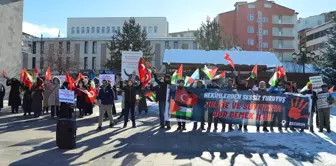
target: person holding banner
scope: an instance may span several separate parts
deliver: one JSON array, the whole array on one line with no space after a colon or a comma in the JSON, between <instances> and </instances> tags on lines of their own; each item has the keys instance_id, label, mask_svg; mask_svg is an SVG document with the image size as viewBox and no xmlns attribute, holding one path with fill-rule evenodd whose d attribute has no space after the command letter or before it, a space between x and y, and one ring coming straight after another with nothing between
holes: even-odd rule
<instances>
[{"instance_id":1,"label":"person holding banner","mask_svg":"<svg viewBox=\"0 0 336 166\"><path fill-rule=\"evenodd\" d=\"M223 89L226 89L228 91L233 91L234 87L234 83L232 79L230 78L228 81L228 83L226 87ZM232 126L233 125L229 123L228 126L228 131L230 132L234 130ZM225 125L226 125L224 120L223 132L224 130L225 132Z\"/></svg>"},{"instance_id":2,"label":"person holding banner","mask_svg":"<svg viewBox=\"0 0 336 166\"><path fill-rule=\"evenodd\" d=\"M54 118L55 114L56 111L56 116L59 116L60 107L59 96L59 91L61 84L61 82L59 78L58 77L54 77L52 83L52 89L50 93L49 98L45 100L48 100L48 103L51 108L51 117Z\"/></svg>"},{"instance_id":3,"label":"person holding banner","mask_svg":"<svg viewBox=\"0 0 336 166\"><path fill-rule=\"evenodd\" d=\"M276 94L279 93L283 93L285 90L286 89L282 88L282 83L278 80L277 82L276 80L275 86L273 86L267 91L270 93ZM275 124L276 120L276 118L279 122L282 118L282 113L276 112L278 113L274 113L273 119L271 124L269 125L271 126L270 129L272 133L274 130L273 128ZM281 123L278 123L278 128L279 132L282 132L282 128Z\"/></svg>"},{"instance_id":4,"label":"person holding banner","mask_svg":"<svg viewBox=\"0 0 336 166\"><path fill-rule=\"evenodd\" d=\"M218 130L217 125L218 127L218 120L217 118L213 118L212 114L209 115L208 113L208 126L207 130L210 131L211 129L212 121L214 121L214 131L217 131ZM220 86L218 85L216 80L211 80L211 84L206 87L209 89L220 89ZM225 129L225 123L222 122L222 127L224 131Z\"/></svg>"},{"instance_id":5,"label":"person holding banner","mask_svg":"<svg viewBox=\"0 0 336 166\"><path fill-rule=\"evenodd\" d=\"M184 86L185 83L183 79L178 81L179 85L178 84L177 89L172 89L170 90L169 99L173 98L174 99L177 92L176 92L177 90L184 91L185 91ZM178 120L179 118L178 122L178 126L177 130L186 130L186 123L185 121L181 121L181 119L184 118L178 115L176 117ZM183 98L182 95L179 97Z\"/></svg>"},{"instance_id":6,"label":"person holding banner","mask_svg":"<svg viewBox=\"0 0 336 166\"><path fill-rule=\"evenodd\" d=\"M258 92L265 93L267 93L266 84L266 82L264 81L260 81L259 84L258 88ZM263 121L263 132L269 132L269 130L267 128L267 123L268 125L267 121ZM256 127L257 125L257 132L261 131L260 130L260 124L258 125L257 123Z\"/></svg>"},{"instance_id":7,"label":"person holding banner","mask_svg":"<svg viewBox=\"0 0 336 166\"><path fill-rule=\"evenodd\" d=\"M135 117L135 111L136 99L136 95L137 91L141 88L142 84L141 81L139 85L135 86L133 85L133 81L130 79L129 79L126 86L124 86L122 81L120 81L120 87L123 91L124 89L125 103L124 120L124 124L123 128L125 128L127 127L128 117L129 113L131 113L131 117L132 125L133 128L136 128Z\"/></svg>"},{"instance_id":8,"label":"person holding banner","mask_svg":"<svg viewBox=\"0 0 336 166\"><path fill-rule=\"evenodd\" d=\"M248 87L248 83L247 80L243 79L239 80L238 76L238 72L236 71L234 71L235 78L236 88L238 90L247 90L252 89ZM245 125L239 124L239 129L237 129L241 131L244 125L244 131L248 131L247 126L248 125Z\"/></svg>"},{"instance_id":9,"label":"person holding banner","mask_svg":"<svg viewBox=\"0 0 336 166\"><path fill-rule=\"evenodd\" d=\"M167 99L167 90L169 87L171 82L171 78L170 75L165 75L164 77L164 81L160 81L158 78L156 72L155 74L155 70L153 70L154 79L158 85L157 91L156 92L157 98L159 105L159 111L160 123L161 129L165 128L166 125L167 129L171 129L170 123L169 120L165 121L165 114Z\"/></svg>"},{"instance_id":10,"label":"person holding banner","mask_svg":"<svg viewBox=\"0 0 336 166\"><path fill-rule=\"evenodd\" d=\"M114 94L112 89L111 86L109 86L106 80L103 80L102 82L102 86L99 91L98 95L96 98L96 103L98 103L99 107L99 122L97 130L101 130L102 128L103 117L105 112L107 112L110 122L110 127L113 127L114 125L113 116L111 111L112 107L112 103L114 102Z\"/></svg>"},{"instance_id":11,"label":"person holding banner","mask_svg":"<svg viewBox=\"0 0 336 166\"><path fill-rule=\"evenodd\" d=\"M77 107L79 110L79 117L81 118L85 115L86 103L86 96L87 94L83 92L87 89L84 84L84 80L82 79L80 79L77 86L77 90L75 91L77 95Z\"/></svg>"},{"instance_id":12,"label":"person holding banner","mask_svg":"<svg viewBox=\"0 0 336 166\"><path fill-rule=\"evenodd\" d=\"M196 88L201 89L205 89L205 86L204 86L202 81L200 80L198 80L197 83ZM201 122L201 128L200 126L201 130L205 130L204 125L205 125L204 122L205 124L204 114L203 112L203 118ZM197 130L197 123L199 122L194 122L193 130Z\"/></svg>"},{"instance_id":13,"label":"person holding banner","mask_svg":"<svg viewBox=\"0 0 336 166\"><path fill-rule=\"evenodd\" d=\"M301 93L301 94L306 95L308 94L311 95L312 105L310 114L309 121L310 132L314 133L314 129L313 124L314 114L318 112L316 112L317 108L317 93L312 89L312 85L311 85L307 87L309 88L308 89L302 92ZM317 122L316 123L318 129L318 122ZM316 116L318 116L317 113ZM318 118L317 120L318 121Z\"/></svg>"},{"instance_id":14,"label":"person holding banner","mask_svg":"<svg viewBox=\"0 0 336 166\"><path fill-rule=\"evenodd\" d=\"M324 127L325 128L329 134L331 132L330 125L330 114L331 108L329 107L326 108L320 108L318 109L319 113L319 132L323 132ZM322 90L322 91L317 94L329 93L328 91L329 90L328 86L324 84L324 85L321 86ZM333 102L333 98L329 95L329 97L327 99L328 104L331 105Z\"/></svg>"}]
</instances>

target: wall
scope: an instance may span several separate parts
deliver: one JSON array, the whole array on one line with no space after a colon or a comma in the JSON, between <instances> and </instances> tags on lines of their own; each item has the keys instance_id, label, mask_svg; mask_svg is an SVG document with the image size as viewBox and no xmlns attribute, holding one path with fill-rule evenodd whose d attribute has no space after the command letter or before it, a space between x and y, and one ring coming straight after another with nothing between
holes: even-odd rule
<instances>
[{"instance_id":1,"label":"wall","mask_svg":"<svg viewBox=\"0 0 336 166\"><path fill-rule=\"evenodd\" d=\"M309 16L311 17L304 18L300 18L298 21L296 31L298 32L304 29L311 28L313 28L314 27L322 24L325 23L325 15L321 14L322 15Z\"/></svg>"},{"instance_id":2,"label":"wall","mask_svg":"<svg viewBox=\"0 0 336 166\"><path fill-rule=\"evenodd\" d=\"M9 77L18 77L21 68L22 58L21 54L22 34L23 10L23 0L1 0L0 3L0 65L0 71L6 71ZM2 82L6 82L5 81L1 76ZM8 92L10 91L6 86Z\"/></svg>"}]
</instances>

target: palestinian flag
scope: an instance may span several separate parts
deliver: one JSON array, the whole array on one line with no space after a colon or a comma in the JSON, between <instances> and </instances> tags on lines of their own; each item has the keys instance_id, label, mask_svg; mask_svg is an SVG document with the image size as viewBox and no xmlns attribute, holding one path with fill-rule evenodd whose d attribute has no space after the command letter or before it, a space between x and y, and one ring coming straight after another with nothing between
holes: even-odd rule
<instances>
[{"instance_id":1,"label":"palestinian flag","mask_svg":"<svg viewBox=\"0 0 336 166\"><path fill-rule=\"evenodd\" d=\"M308 90L309 90L309 86L312 86L312 81L310 81L304 86L306 87L303 87L300 91L300 93L305 91Z\"/></svg>"},{"instance_id":2,"label":"palestinian flag","mask_svg":"<svg viewBox=\"0 0 336 166\"><path fill-rule=\"evenodd\" d=\"M285 72L284 69L278 66L276 69L275 73L273 75L270 79L268 83L272 86L275 86L277 81L279 80L277 79L280 79L285 76Z\"/></svg>"},{"instance_id":3,"label":"palestinian flag","mask_svg":"<svg viewBox=\"0 0 336 166\"><path fill-rule=\"evenodd\" d=\"M193 74L189 77L190 76L186 76L184 83L185 81L185 84L184 86L189 86L197 80L199 79L199 69L196 69Z\"/></svg>"},{"instance_id":4,"label":"palestinian flag","mask_svg":"<svg viewBox=\"0 0 336 166\"><path fill-rule=\"evenodd\" d=\"M155 102L156 100L156 94L154 92L150 92L145 95L150 101Z\"/></svg>"},{"instance_id":5,"label":"palestinian flag","mask_svg":"<svg viewBox=\"0 0 336 166\"><path fill-rule=\"evenodd\" d=\"M208 69L206 65L205 65L203 69L202 70L207 76L211 81L214 77L218 69L217 67L213 69Z\"/></svg>"},{"instance_id":6,"label":"palestinian flag","mask_svg":"<svg viewBox=\"0 0 336 166\"><path fill-rule=\"evenodd\" d=\"M251 78L255 79L257 76L258 66L259 65L255 64L254 69L253 67L250 77L246 80L249 80Z\"/></svg>"},{"instance_id":7,"label":"palestinian flag","mask_svg":"<svg viewBox=\"0 0 336 166\"><path fill-rule=\"evenodd\" d=\"M177 89L176 91L175 98L173 99L171 99L170 108L170 114L174 116L176 116L176 118L183 119L190 119L192 115L193 108L192 107L196 105L197 105L197 96L193 94L187 92L186 90L182 89Z\"/></svg>"},{"instance_id":8,"label":"palestinian flag","mask_svg":"<svg viewBox=\"0 0 336 166\"><path fill-rule=\"evenodd\" d=\"M182 78L183 68L183 64L181 64L179 68L177 68L179 69L175 71L172 76L171 80L171 84L175 84L177 80L183 79Z\"/></svg>"},{"instance_id":9,"label":"palestinian flag","mask_svg":"<svg viewBox=\"0 0 336 166\"><path fill-rule=\"evenodd\" d=\"M225 78L226 73L225 72L224 70L221 74L215 76L214 79L220 79Z\"/></svg>"}]
</instances>

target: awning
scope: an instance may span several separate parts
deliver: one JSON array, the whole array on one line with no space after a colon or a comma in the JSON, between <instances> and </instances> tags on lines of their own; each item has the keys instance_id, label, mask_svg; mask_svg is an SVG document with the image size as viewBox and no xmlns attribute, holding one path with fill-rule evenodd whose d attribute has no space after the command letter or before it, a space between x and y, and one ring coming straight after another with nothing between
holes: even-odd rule
<instances>
[{"instance_id":1,"label":"awning","mask_svg":"<svg viewBox=\"0 0 336 166\"><path fill-rule=\"evenodd\" d=\"M225 53L228 53L235 65L255 65L255 64L267 66L269 68L278 66L282 66L282 64L274 53L269 52L247 51L232 51L212 50L208 51L204 50L190 50L166 49L164 53L163 62L165 64L203 64L222 65L220 64L228 65L228 62L224 58Z\"/></svg>"}]
</instances>

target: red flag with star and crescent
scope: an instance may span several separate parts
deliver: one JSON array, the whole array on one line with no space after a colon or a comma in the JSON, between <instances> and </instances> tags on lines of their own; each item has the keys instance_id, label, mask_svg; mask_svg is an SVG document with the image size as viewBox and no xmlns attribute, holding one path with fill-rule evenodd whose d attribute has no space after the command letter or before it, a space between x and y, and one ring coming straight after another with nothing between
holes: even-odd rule
<instances>
[{"instance_id":1,"label":"red flag with star and crescent","mask_svg":"<svg viewBox=\"0 0 336 166\"><path fill-rule=\"evenodd\" d=\"M147 62L142 58L139 59L138 68L140 82L142 82L142 88L146 87L149 83L151 80L151 73L150 69L147 69L150 67L148 63L149 62Z\"/></svg>"}]
</instances>

